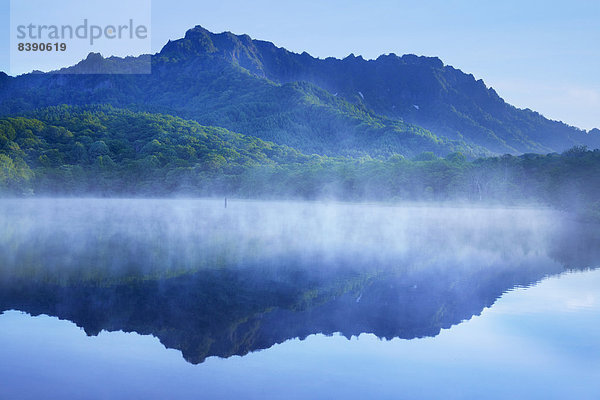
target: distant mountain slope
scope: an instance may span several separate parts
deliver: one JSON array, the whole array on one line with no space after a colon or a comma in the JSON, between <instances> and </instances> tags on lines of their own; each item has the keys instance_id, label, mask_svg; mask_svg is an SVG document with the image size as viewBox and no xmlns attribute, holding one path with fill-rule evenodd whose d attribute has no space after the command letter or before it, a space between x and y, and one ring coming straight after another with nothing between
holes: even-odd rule
<instances>
[{"instance_id":1,"label":"distant mountain slope","mask_svg":"<svg viewBox=\"0 0 600 400\"><path fill-rule=\"evenodd\" d=\"M135 110L165 113L195 120L203 125L220 127L296 148L305 153L358 156L370 155L386 157L396 153L412 156L428 150L442 156L457 151L473 156L487 154L485 149L467 145L463 142L443 139L420 127L377 115L361 105L352 104L340 97L336 97L312 84L306 82L279 84L250 74L246 69L208 53L197 57L177 59L159 55L153 57L153 71L151 75L53 74L30 74L14 78L7 78L0 86L0 113L7 115L20 115L28 110L59 104L81 105L103 103ZM70 72L112 70L119 59L114 58L106 59L97 54L90 54L86 60L70 68Z\"/></svg>"},{"instance_id":2,"label":"distant mountain slope","mask_svg":"<svg viewBox=\"0 0 600 400\"><path fill-rule=\"evenodd\" d=\"M382 115L420 125L432 131L438 136L464 140L469 144L482 146L496 153L512 153L562 151L575 145L587 145L594 148L600 147L600 134L591 134L563 123L549 120L534 111L518 109L508 104L491 88L487 88L483 81L450 66L445 66L439 58L418 57L413 55L397 56L393 54L383 55L375 60L367 60L351 55L342 60L333 58L321 59L315 58L306 53L298 54L276 47L273 43L251 39L246 35L238 36L228 33L214 34L198 26L186 33L185 38L168 43L161 52L159 56L178 59L192 58L205 54L213 54L240 65L255 74L281 83L299 81L308 81L357 104L362 104Z\"/></svg>"},{"instance_id":3,"label":"distant mountain slope","mask_svg":"<svg viewBox=\"0 0 600 400\"><path fill-rule=\"evenodd\" d=\"M114 75L98 73L132 68L147 57L121 59L113 57L106 59L91 53L86 60L63 70L74 74L51 74L33 73L14 78L0 75L0 115L18 115L27 110L60 104L82 105L102 103L142 111L165 113L195 120L203 125L217 126L295 148L303 152L330 155L386 157L396 153L411 157L427 150L443 156L458 150L471 157L492 154L563 151L576 145L600 148L600 133L587 132L545 118L529 110L520 110L507 104L482 81L444 64L437 58L387 55L368 61L358 57L316 59L306 53L295 54L270 43L228 33L214 34L198 26L188 31L184 38L167 43L160 53L152 56L152 75Z\"/></svg>"}]
</instances>

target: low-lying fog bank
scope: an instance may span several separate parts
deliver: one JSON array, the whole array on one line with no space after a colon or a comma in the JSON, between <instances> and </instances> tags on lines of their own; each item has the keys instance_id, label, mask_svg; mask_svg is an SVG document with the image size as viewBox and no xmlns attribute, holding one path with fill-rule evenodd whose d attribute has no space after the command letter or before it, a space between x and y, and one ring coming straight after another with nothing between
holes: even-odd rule
<instances>
[{"instance_id":1,"label":"low-lying fog bank","mask_svg":"<svg viewBox=\"0 0 600 400\"><path fill-rule=\"evenodd\" d=\"M0 201L5 211L0 215L0 259L4 273L29 274L52 271L61 276L88 270L89 278L110 275L177 273L205 268L280 268L295 265L304 269L347 268L423 268L428 266L462 268L473 266L481 268L501 263L518 263L530 257L550 257L557 248L576 243L580 227L566 215L546 208L509 208L494 206L482 207L463 204L372 204L228 200L226 208L223 199L184 200L128 199L31 199ZM588 248L581 256L596 250Z\"/></svg>"}]
</instances>

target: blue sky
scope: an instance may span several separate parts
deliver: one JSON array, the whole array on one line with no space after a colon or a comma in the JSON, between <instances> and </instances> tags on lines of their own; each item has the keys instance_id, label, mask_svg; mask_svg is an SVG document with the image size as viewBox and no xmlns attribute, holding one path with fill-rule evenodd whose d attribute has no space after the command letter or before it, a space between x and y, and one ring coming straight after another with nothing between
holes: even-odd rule
<instances>
[{"instance_id":1,"label":"blue sky","mask_svg":"<svg viewBox=\"0 0 600 400\"><path fill-rule=\"evenodd\" d=\"M308 0L293 2L262 0L176 1L152 0L152 50L158 52L167 40L181 37L189 27L199 24L214 32L228 31L270 41L296 52L306 51L317 57L344 57L351 52L369 59L390 51L400 55L407 53L440 57L445 62L482 79L510 103L522 108L531 108L549 117L586 129L600 126L600 0L549 1L525 0L485 1L481 0L379 1L318 1ZM1 24L0 70L8 70L9 60L8 0L0 0L0 12L4 20Z\"/></svg>"}]
</instances>

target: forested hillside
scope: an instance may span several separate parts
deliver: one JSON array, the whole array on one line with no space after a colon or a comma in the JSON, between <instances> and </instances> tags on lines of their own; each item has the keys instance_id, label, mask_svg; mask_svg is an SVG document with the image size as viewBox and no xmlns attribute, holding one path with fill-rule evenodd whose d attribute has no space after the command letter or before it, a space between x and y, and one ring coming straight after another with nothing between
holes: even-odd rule
<instances>
[{"instance_id":1,"label":"forested hillside","mask_svg":"<svg viewBox=\"0 0 600 400\"><path fill-rule=\"evenodd\" d=\"M76 105L103 104L134 110L168 114L196 121L202 125L216 126L295 148L307 154L360 157L388 157L396 153L410 158L427 150L443 157L458 150L470 158L489 155L561 152L575 146L600 147L600 134L593 129L590 133L546 118L530 110L520 110L506 103L480 80L444 64L437 58L385 55L373 61L351 56L341 60L332 58L318 59L306 54L295 54L270 43L228 33L214 34L199 26L188 31L184 38L167 43L159 54L134 58L104 58L98 54L90 54L85 60L56 74L33 73L16 77L0 76L0 115L13 116L42 107L64 104ZM137 63L147 61L149 56L153 72L147 75L111 74L117 69L129 69Z\"/></svg>"},{"instance_id":2,"label":"forested hillside","mask_svg":"<svg viewBox=\"0 0 600 400\"><path fill-rule=\"evenodd\" d=\"M237 175L247 167L270 164L303 162L309 158L288 147L275 145L256 138L233 133L222 128L205 127L194 122L168 116L119 110L108 106L82 108L62 106L44 109L31 114L31 118L21 117L0 119L0 156L2 160L0 182L5 188L46 193L148 193L155 194L186 189L181 185L192 184L219 173L223 187L227 187L228 176Z\"/></svg>"},{"instance_id":3,"label":"forested hillside","mask_svg":"<svg viewBox=\"0 0 600 400\"><path fill-rule=\"evenodd\" d=\"M24 117L0 119L0 191L5 195L35 195L160 196L174 195L193 196L220 196L281 198L401 201L405 200L499 202L510 204L533 202L579 212L588 216L600 217L600 152L578 147L561 154L509 156L483 158L470 162L459 151L440 158L430 151L410 158L394 155L385 159L368 157L354 158L306 155L294 149L219 128L202 126L195 122L169 116L116 109L109 106L79 107L61 106L38 110Z\"/></svg>"},{"instance_id":4,"label":"forested hillside","mask_svg":"<svg viewBox=\"0 0 600 400\"><path fill-rule=\"evenodd\" d=\"M309 83L299 82L281 85L252 75L245 69L209 54L201 57L181 61L157 57L153 61L152 75L70 74L35 74L7 79L4 84L0 83L0 115L19 115L36 108L60 104L81 105L105 103L132 110L165 113L197 121L203 125L217 126L280 144L291 146L310 154L357 156L389 156L396 153L411 156L427 150L442 155L457 151L473 156L488 154L488 150L441 138L420 127L377 115L361 105L352 104ZM109 71L115 61L92 54L76 67L75 71L97 71L105 67Z\"/></svg>"},{"instance_id":5,"label":"forested hillside","mask_svg":"<svg viewBox=\"0 0 600 400\"><path fill-rule=\"evenodd\" d=\"M488 88L482 80L445 64L437 57L420 57L413 55L398 56L394 54L382 55L375 60L366 60L359 56L350 55L342 60L331 57L324 59L315 58L306 53L296 54L267 41L253 40L247 35L238 36L227 32L216 34L198 26L187 32L184 38L168 43L158 56L164 58L183 60L197 58L209 54L239 65L256 75L281 83L301 81L308 81L355 104L364 106L380 115L420 125L441 137L464 141L471 146L482 146L495 153L512 153L563 151L575 145L586 145L592 148L600 148L600 134L592 132L588 133L560 122L550 120L531 110L520 110L506 103L492 88Z\"/></svg>"}]
</instances>

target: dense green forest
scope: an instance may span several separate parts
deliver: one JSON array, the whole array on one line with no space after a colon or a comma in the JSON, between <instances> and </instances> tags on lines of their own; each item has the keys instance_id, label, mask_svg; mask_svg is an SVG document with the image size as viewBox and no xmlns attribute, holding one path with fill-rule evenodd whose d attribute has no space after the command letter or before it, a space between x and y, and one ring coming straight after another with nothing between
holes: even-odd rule
<instances>
[{"instance_id":1,"label":"dense green forest","mask_svg":"<svg viewBox=\"0 0 600 400\"><path fill-rule=\"evenodd\" d=\"M470 161L458 151L441 158L428 151L408 159L398 154L388 157L331 157L304 154L292 148L231 132L222 128L201 126L196 122L165 115L136 112L105 106L74 107L60 106L38 110L25 116L0 119L0 189L4 195L20 196L43 195L142 196L219 196L318 199L406 201L417 200L439 201L458 200L463 201L543 204L567 210L581 210L587 216L600 217L600 151L575 147L561 154L553 153L545 155L531 154L482 158Z\"/></svg>"}]
</instances>

